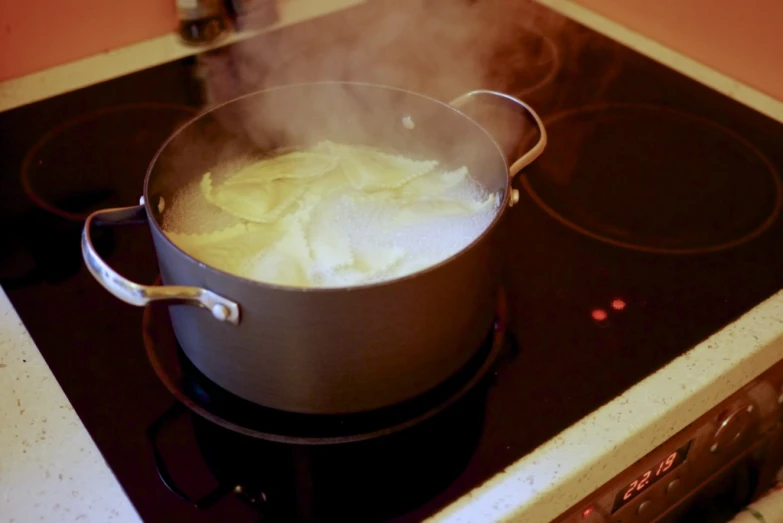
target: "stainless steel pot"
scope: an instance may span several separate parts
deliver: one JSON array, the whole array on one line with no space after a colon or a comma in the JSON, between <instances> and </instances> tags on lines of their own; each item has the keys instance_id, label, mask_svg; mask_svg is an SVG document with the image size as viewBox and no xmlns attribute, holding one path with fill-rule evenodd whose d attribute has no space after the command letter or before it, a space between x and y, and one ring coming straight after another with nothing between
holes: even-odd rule
<instances>
[{"instance_id":1,"label":"stainless steel pot","mask_svg":"<svg viewBox=\"0 0 783 523\"><path fill-rule=\"evenodd\" d=\"M491 234L507 207L517 202L509 179L536 158L545 148L546 134L539 118L529 106L511 96L490 91L472 91L447 104L412 92L368 84L326 82L282 87L250 94L217 107L188 122L163 145L148 169L141 206L96 211L86 221L82 238L83 258L94 277L109 291L128 304L143 306L157 300L171 303L170 314L175 333L186 356L209 378L233 394L268 407L303 413L333 414L365 411L400 403L432 389L458 370L475 353L491 325L499 286ZM263 284L226 273L195 260L176 247L161 230L162 211L178 189L226 160L274 148L302 145L325 139L369 145L437 159L447 165L466 165L476 180L502 196L500 211L488 229L468 247L434 267L391 281L347 288L297 288ZM146 286L131 282L111 269L92 246L90 232L93 226L149 222L164 286ZM538 142L509 168L499 147L482 127L457 108L480 96L510 103L524 110L538 128Z\"/></svg>"}]
</instances>

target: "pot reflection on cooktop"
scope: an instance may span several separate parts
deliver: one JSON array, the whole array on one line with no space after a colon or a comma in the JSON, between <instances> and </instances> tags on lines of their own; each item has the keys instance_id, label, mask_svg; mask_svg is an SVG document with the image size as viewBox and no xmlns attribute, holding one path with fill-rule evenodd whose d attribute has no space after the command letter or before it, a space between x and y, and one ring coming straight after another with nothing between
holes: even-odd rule
<instances>
[{"instance_id":1,"label":"pot reflection on cooktop","mask_svg":"<svg viewBox=\"0 0 783 523\"><path fill-rule=\"evenodd\" d=\"M29 150L22 165L21 182L28 197L39 207L57 216L70 220L81 221L93 211L102 208L136 204L142 192L144 178L149 163L160 146L177 127L192 117L196 111L190 107L170 104L143 103L111 107L86 114L65 123L48 132Z\"/></svg>"},{"instance_id":2,"label":"pot reflection on cooktop","mask_svg":"<svg viewBox=\"0 0 783 523\"><path fill-rule=\"evenodd\" d=\"M402 515L437 497L464 469L479 441L485 405L484 389L477 389L450 407L425 422L400 432L365 441L330 445L290 444L263 440L224 428L197 414L186 415L186 409L178 404L152 425L148 433L155 451L159 475L173 493L203 511L219 510L224 497L231 494L263 515L266 521L380 521ZM190 470L207 467L210 478L203 478L196 484L188 477ZM180 447L184 437L194 438L199 452L189 453ZM172 444L172 435L177 435L178 444Z\"/></svg>"},{"instance_id":3,"label":"pot reflection on cooktop","mask_svg":"<svg viewBox=\"0 0 783 523\"><path fill-rule=\"evenodd\" d=\"M561 223L589 237L623 248L665 254L691 254L713 252L735 247L761 235L777 219L783 200L783 185L776 170L765 156L750 143L732 131L708 120L659 106L613 104L587 107L561 113L545 121L550 139L547 152L523 177L522 185L541 208Z\"/></svg>"},{"instance_id":4,"label":"pot reflection on cooktop","mask_svg":"<svg viewBox=\"0 0 783 523\"><path fill-rule=\"evenodd\" d=\"M489 372L506 346L506 323L505 300L501 299L496 323L472 361L447 382L418 399L375 412L339 416L309 415L276 411L239 399L212 383L193 366L178 347L165 307L146 307L143 328L146 350L154 370L178 402L154 422L147 431L159 476L172 493L201 510L211 509L230 493L272 521L378 521L403 514L438 496L464 469L482 434ZM218 486L200 487L195 495L185 491L197 489L179 487L195 459L202 459ZM190 409L190 423L199 454L189 454L166 442L177 429L182 429L181 417Z\"/></svg>"},{"instance_id":5,"label":"pot reflection on cooktop","mask_svg":"<svg viewBox=\"0 0 783 523\"><path fill-rule=\"evenodd\" d=\"M379 521L408 512L435 498L466 468L482 433L490 371L497 367L501 353L516 354L516 348L506 331L507 312L505 298L502 292L495 322L482 345L468 364L440 386L416 399L376 411L343 415L308 415L274 410L243 400L218 387L198 371L179 348L165 306L148 306L144 312L143 335L147 354L155 372L178 402L150 425L147 431L159 476L172 493L201 510L211 509L231 492L254 510L275 521ZM188 412L199 454L189 454L165 442L183 423L179 419ZM194 468L193 460L202 459L218 486L181 487L185 470Z\"/></svg>"}]
</instances>

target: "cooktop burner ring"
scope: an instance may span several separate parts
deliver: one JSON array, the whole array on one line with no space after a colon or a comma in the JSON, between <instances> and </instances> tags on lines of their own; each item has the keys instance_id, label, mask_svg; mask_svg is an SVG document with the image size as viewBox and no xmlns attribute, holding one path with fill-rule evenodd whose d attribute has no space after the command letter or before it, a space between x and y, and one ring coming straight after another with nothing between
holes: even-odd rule
<instances>
[{"instance_id":1,"label":"cooktop burner ring","mask_svg":"<svg viewBox=\"0 0 783 523\"><path fill-rule=\"evenodd\" d=\"M507 307L505 294L500 290L496 318L483 345L463 368L441 385L417 398L398 405L366 413L343 415L313 415L285 412L261 406L235 396L204 377L187 358L177 344L165 305L148 305L143 314L143 336L146 352L154 371L172 395L194 413L205 419L234 432L269 441L302 445L329 445L364 441L400 432L429 420L479 389L507 343ZM273 431L262 425L268 419L271 426L278 425L286 428ZM210 406L210 395L218 395L214 406Z\"/></svg>"},{"instance_id":2,"label":"cooktop burner ring","mask_svg":"<svg viewBox=\"0 0 783 523\"><path fill-rule=\"evenodd\" d=\"M666 238L651 236L640 239L629 234L624 238L613 230L613 224L622 227L619 223L601 223L600 218L591 225L581 224L574 210L580 207L578 200L584 196L565 196L559 203L557 191L568 185L560 182L559 189L548 188L543 180L546 158L542 158L520 177L522 186L531 199L549 216L570 229L592 239L617 247L647 253L671 255L684 255L707 254L726 250L740 246L762 235L778 220L783 206L783 183L777 170L770 161L756 146L734 131L718 123L696 115L661 106L631 103L609 103L579 107L556 114L543 121L551 137L549 148L559 143L568 149L574 145L567 140L558 141L558 123L588 117L596 119L611 113L635 112L644 117L657 117L678 120L681 125L700 128L703 133L690 133L689 137L698 136L697 141L708 135L719 139L708 155L699 155L697 150L690 158L702 161L713 153L729 154L725 150L730 148L735 157L745 154L743 160L754 164L744 174L750 172L757 175L756 184L766 184L766 190L756 189L756 197L763 197L769 200L764 216L755 216L755 223L748 225L748 229L737 233L732 237L714 238L708 241L700 240L691 245L684 242L667 244ZM560 169L553 177L567 177L567 169ZM663 140L659 145L663 154L667 153ZM748 209L756 209L758 202L754 200ZM566 131L573 132L576 127L573 123ZM696 168L690 173L705 175ZM573 158L586 156L573 153ZM645 161L655 157L651 153ZM583 214L581 219L585 219L584 209L580 209ZM561 156L548 151L551 156ZM711 173L707 168L700 171ZM731 213L721 213L727 217Z\"/></svg>"},{"instance_id":3,"label":"cooktop burner ring","mask_svg":"<svg viewBox=\"0 0 783 523\"><path fill-rule=\"evenodd\" d=\"M562 66L560 52L558 47L554 40L544 34L540 31L529 26L521 26L519 29L531 35L538 40L539 40L550 56L549 62L543 62L550 64L545 75L529 86L515 87L512 83L508 88L515 96L520 97L526 96L546 86L552 82L560 71ZM518 54L514 55L512 50L511 59L511 64L509 68L513 71L513 58L520 58ZM522 64L516 64L523 68L527 68L530 64L524 63ZM503 63L505 64L509 57L505 57Z\"/></svg>"},{"instance_id":4,"label":"cooktop burner ring","mask_svg":"<svg viewBox=\"0 0 783 523\"><path fill-rule=\"evenodd\" d=\"M82 222L94 209L134 204L136 201L111 201L119 196L112 194L114 189L111 184L115 179L122 183L138 183L134 193L134 198L141 194L146 167L164 141L177 127L197 114L198 110L191 106L169 103L145 102L110 106L86 113L62 123L44 134L25 155L21 166L20 181L23 190L34 204L52 214L71 221ZM133 125L139 125L124 151L132 153L134 161L140 149L149 154L149 158L138 158L138 181L132 176L111 176L110 169L104 169L97 175L91 173L89 165L77 170L77 175L74 180L63 170L73 163L66 158L68 153L76 154L79 161L86 159L82 153L85 149L95 151L93 160L104 166L108 163L102 160L116 160L119 169L124 169L129 158L111 158L112 151L107 147L90 143L89 139L98 137L110 143L123 143L123 129L118 129L113 118L123 118L123 114L134 120ZM83 198L98 200L84 212L63 208L63 204L54 202L55 197L65 200L76 200ZM69 178L63 188L51 183L53 175ZM85 134L84 126L91 124L99 127L90 134ZM55 168L50 172L35 173L37 168L46 169L50 164ZM96 179L89 179L91 175L100 181L98 187L93 186ZM86 187L80 184L84 179L87 183ZM142 113L146 113L148 119L142 118ZM66 145L78 145L78 147L66 147ZM120 138L112 139L118 133ZM108 202L100 203L108 197Z\"/></svg>"}]
</instances>

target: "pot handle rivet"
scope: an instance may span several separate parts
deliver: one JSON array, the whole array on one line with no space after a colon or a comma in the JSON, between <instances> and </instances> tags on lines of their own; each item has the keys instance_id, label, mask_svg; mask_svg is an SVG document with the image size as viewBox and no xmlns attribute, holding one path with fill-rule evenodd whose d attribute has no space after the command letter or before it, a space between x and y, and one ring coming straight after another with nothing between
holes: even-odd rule
<instances>
[{"instance_id":1,"label":"pot handle rivet","mask_svg":"<svg viewBox=\"0 0 783 523\"><path fill-rule=\"evenodd\" d=\"M510 206L516 205L519 201L520 197L520 194L518 189L512 189L510 193L510 203L509 201Z\"/></svg>"},{"instance_id":2,"label":"pot handle rivet","mask_svg":"<svg viewBox=\"0 0 783 523\"><path fill-rule=\"evenodd\" d=\"M91 231L92 225L118 225L148 223L145 205L138 206L103 210L92 213L86 220L82 234L81 246L83 258L88 269L95 279L112 294L121 300L132 305L143 306L155 301L163 301L197 306L208 309L217 320L237 325L240 318L239 305L211 291L199 287L166 285L162 286L151 286L135 283L120 275L104 261L93 245Z\"/></svg>"},{"instance_id":3,"label":"pot handle rivet","mask_svg":"<svg viewBox=\"0 0 783 523\"><path fill-rule=\"evenodd\" d=\"M221 321L225 321L230 317L230 312L228 308L224 305L220 303L216 303L218 304L213 305L211 311L215 318Z\"/></svg>"},{"instance_id":4,"label":"pot handle rivet","mask_svg":"<svg viewBox=\"0 0 783 523\"><path fill-rule=\"evenodd\" d=\"M510 176L513 177L530 164L544 151L547 143L547 134L543 123L538 114L527 104L521 100L513 96L500 92L488 90L476 90L465 93L450 102L451 105L459 109L475 98L481 96L488 96L498 98L514 104L523 109L532 119L535 123L538 130L539 138L537 143L519 158L510 164L509 171Z\"/></svg>"}]
</instances>

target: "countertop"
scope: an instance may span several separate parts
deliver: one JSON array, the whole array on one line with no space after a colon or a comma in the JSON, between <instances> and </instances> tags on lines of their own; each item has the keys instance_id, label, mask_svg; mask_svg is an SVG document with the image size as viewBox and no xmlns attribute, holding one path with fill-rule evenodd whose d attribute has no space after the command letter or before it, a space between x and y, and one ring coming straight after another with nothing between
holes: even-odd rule
<instances>
[{"instance_id":1,"label":"countertop","mask_svg":"<svg viewBox=\"0 0 783 523\"><path fill-rule=\"evenodd\" d=\"M432 521L523 521L531 523L550 521L772 365L783 358L783 292L779 293L590 415L582 419L479 488L433 517ZM4 293L0 292L0 448L0 519L11 522L46 521L111 521L132 522L141 521L68 401ZM0 110L4 110L182 57L197 51L179 43L172 34L37 73L0 83ZM736 81L567 0L537 0L543 4L783 123L783 103ZM356 4L362 0L289 0L281 2L280 20L268 31ZM258 33L234 35L220 45Z\"/></svg>"}]
</instances>

